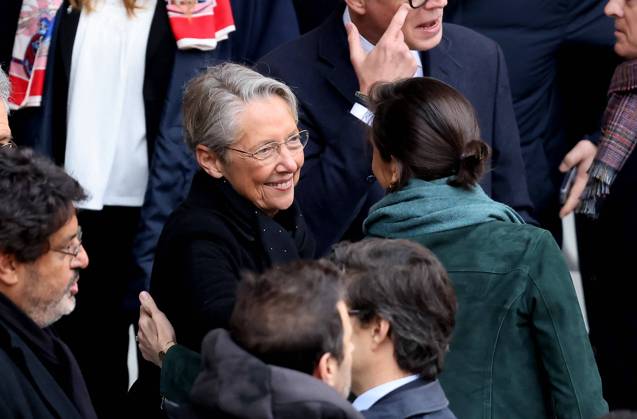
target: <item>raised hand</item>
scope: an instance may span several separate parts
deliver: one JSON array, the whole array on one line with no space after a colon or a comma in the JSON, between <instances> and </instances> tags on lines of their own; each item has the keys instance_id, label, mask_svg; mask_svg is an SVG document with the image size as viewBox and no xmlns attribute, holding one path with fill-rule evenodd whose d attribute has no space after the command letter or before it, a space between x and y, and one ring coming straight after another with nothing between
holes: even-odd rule
<instances>
[{"instance_id":1,"label":"raised hand","mask_svg":"<svg viewBox=\"0 0 637 419\"><path fill-rule=\"evenodd\" d=\"M360 43L360 36L357 28L352 22L346 25L351 61L359 82L359 89L363 94L368 94L370 87L378 81L390 82L398 79L412 77L417 70L417 63L404 40L402 28L411 7L407 4L403 4L397 11L389 25L371 53L367 54L363 49Z\"/></svg>"}]
</instances>

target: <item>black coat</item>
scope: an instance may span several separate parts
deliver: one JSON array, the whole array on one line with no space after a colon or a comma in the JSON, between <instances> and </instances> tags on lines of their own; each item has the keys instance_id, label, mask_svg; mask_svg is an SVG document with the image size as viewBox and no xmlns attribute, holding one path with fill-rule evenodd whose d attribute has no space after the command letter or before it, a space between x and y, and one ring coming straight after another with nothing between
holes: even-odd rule
<instances>
[{"instance_id":1,"label":"black coat","mask_svg":"<svg viewBox=\"0 0 637 419\"><path fill-rule=\"evenodd\" d=\"M359 413L340 395L333 389L310 375L289 369L265 364L242 349L233 341L225 330L215 330L206 337L203 347L203 369L196 381L191 392L191 405L169 416L181 419L211 418L290 419L362 419Z\"/></svg>"},{"instance_id":2,"label":"black coat","mask_svg":"<svg viewBox=\"0 0 637 419\"><path fill-rule=\"evenodd\" d=\"M158 243L150 290L157 303L174 325L180 343L196 351L200 350L201 342L206 333L213 329L227 326L234 305L236 288L243 271L261 272L273 265L313 256L314 242L307 231L301 214L295 204L287 210L281 211L273 218L266 216L251 203L235 192L231 185L224 180L214 179L201 170L195 175L188 199L169 217Z\"/></svg>"},{"instance_id":3,"label":"black coat","mask_svg":"<svg viewBox=\"0 0 637 419\"><path fill-rule=\"evenodd\" d=\"M4 296L0 295L0 418L43 419L54 418L77 419L92 419L97 418L92 406L86 386L76 361L68 348L48 329L41 329L28 317Z\"/></svg>"}]
</instances>

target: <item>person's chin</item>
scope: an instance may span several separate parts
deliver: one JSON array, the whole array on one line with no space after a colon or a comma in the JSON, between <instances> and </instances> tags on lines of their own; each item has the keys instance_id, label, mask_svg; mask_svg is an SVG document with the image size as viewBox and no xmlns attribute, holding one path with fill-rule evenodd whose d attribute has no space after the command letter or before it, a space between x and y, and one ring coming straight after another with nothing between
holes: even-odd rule
<instances>
[{"instance_id":1,"label":"person's chin","mask_svg":"<svg viewBox=\"0 0 637 419\"><path fill-rule=\"evenodd\" d=\"M410 40L410 49L422 52L430 50L436 47L440 44L442 37L442 25L436 33L432 34L425 32L420 32L415 29Z\"/></svg>"}]
</instances>

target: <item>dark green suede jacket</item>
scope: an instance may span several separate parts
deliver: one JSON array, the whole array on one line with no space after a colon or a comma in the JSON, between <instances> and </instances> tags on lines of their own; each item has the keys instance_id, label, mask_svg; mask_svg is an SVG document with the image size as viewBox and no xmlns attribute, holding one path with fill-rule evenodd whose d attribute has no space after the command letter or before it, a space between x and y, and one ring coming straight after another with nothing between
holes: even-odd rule
<instances>
[{"instance_id":1,"label":"dark green suede jacket","mask_svg":"<svg viewBox=\"0 0 637 419\"><path fill-rule=\"evenodd\" d=\"M595 419L609 410L602 396L601 382L569 272L558 246L548 232L532 226L494 221L411 238L424 245L436 254L448 271L456 290L459 307L453 336L440 380L450 402L450 409L461 419L569 418Z\"/></svg>"}]
</instances>

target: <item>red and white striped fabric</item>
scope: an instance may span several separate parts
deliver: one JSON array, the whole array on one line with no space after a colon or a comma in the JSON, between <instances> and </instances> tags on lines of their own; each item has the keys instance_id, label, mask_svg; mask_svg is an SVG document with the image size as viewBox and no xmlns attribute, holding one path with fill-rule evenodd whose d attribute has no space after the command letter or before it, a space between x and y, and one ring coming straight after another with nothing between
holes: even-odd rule
<instances>
[{"instance_id":1,"label":"red and white striped fabric","mask_svg":"<svg viewBox=\"0 0 637 419\"><path fill-rule=\"evenodd\" d=\"M187 49L212 50L216 48L218 42L227 39L229 33L235 30L233 14L231 8L230 0L197 0L193 6L185 6L190 2L186 0L167 0L167 7L170 24L179 49Z\"/></svg>"},{"instance_id":2,"label":"red and white striped fabric","mask_svg":"<svg viewBox=\"0 0 637 419\"><path fill-rule=\"evenodd\" d=\"M37 107L41 104L45 72L53 22L56 13L63 0L23 0L17 28L9 71L9 77L12 87L12 92L9 102L10 108L15 110L24 107Z\"/></svg>"}]
</instances>

